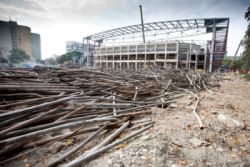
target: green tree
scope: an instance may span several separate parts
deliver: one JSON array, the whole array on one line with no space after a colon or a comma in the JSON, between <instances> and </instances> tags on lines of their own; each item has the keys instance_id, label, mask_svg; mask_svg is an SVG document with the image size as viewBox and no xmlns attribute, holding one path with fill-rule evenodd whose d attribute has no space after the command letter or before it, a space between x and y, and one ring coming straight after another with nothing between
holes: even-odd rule
<instances>
[{"instance_id":1,"label":"green tree","mask_svg":"<svg viewBox=\"0 0 250 167\"><path fill-rule=\"evenodd\" d=\"M246 70L250 70L250 7L249 5L247 12L245 14L245 19L249 22L248 26L244 39L245 50L243 54L242 61L243 61L242 68Z\"/></svg>"},{"instance_id":2,"label":"green tree","mask_svg":"<svg viewBox=\"0 0 250 167\"><path fill-rule=\"evenodd\" d=\"M231 59L230 59L226 57L225 57L222 62L222 66L225 68L230 68L231 63Z\"/></svg>"},{"instance_id":3,"label":"green tree","mask_svg":"<svg viewBox=\"0 0 250 167\"><path fill-rule=\"evenodd\" d=\"M11 50L10 53L9 57L8 58L11 64L12 63L20 63L26 61L24 60L29 60L30 58L30 56L25 53L26 52L20 49L15 48Z\"/></svg>"},{"instance_id":4,"label":"green tree","mask_svg":"<svg viewBox=\"0 0 250 167\"><path fill-rule=\"evenodd\" d=\"M60 56L56 58L57 63L62 64L65 62L72 61L73 61L73 57L77 59L79 59L81 56L83 54L77 51L71 51L73 52L69 52Z\"/></svg>"}]
</instances>

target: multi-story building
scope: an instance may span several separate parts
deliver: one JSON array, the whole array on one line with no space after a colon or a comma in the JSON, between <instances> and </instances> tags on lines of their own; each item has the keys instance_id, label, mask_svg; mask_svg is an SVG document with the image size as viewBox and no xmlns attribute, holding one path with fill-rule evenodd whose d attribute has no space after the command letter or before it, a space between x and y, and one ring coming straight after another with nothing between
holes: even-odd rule
<instances>
[{"instance_id":1,"label":"multi-story building","mask_svg":"<svg viewBox=\"0 0 250 167\"><path fill-rule=\"evenodd\" d=\"M40 35L38 40L34 43L37 45L33 47L32 44L32 35L30 27L19 25L18 26L17 22L11 21L5 22L7 21L0 21L0 47L5 48L7 51L4 56L5 56L9 55L9 51L14 48L17 48L22 50L26 52L25 53L31 57L36 57L32 54L37 52L36 50L40 51L41 50L40 39Z\"/></svg>"},{"instance_id":2,"label":"multi-story building","mask_svg":"<svg viewBox=\"0 0 250 167\"><path fill-rule=\"evenodd\" d=\"M180 67L188 69L201 69L206 70L206 64L207 56L205 47L203 48L199 45L188 43L181 43L177 41L166 41L168 42L154 43L140 44L124 45L105 47L96 47L94 52L95 62L95 68L118 69L127 69L125 68L134 69L141 69L148 66L157 66L169 68L176 68Z\"/></svg>"},{"instance_id":3,"label":"multi-story building","mask_svg":"<svg viewBox=\"0 0 250 167\"><path fill-rule=\"evenodd\" d=\"M33 56L32 53L32 38L31 31L30 27L18 25L16 26L17 32L17 46L16 48L22 49L27 55L32 56Z\"/></svg>"},{"instance_id":4,"label":"multi-story building","mask_svg":"<svg viewBox=\"0 0 250 167\"><path fill-rule=\"evenodd\" d=\"M32 33L32 53L33 57L37 60L41 60L41 43L40 34L34 33Z\"/></svg>"},{"instance_id":5,"label":"multi-story building","mask_svg":"<svg viewBox=\"0 0 250 167\"><path fill-rule=\"evenodd\" d=\"M0 21L0 44L1 50L4 50L4 53L2 53L3 55L1 56L6 57L7 57L7 54L8 56L10 50L12 49L13 43L12 41L13 37L11 31L11 23L6 22L2 21Z\"/></svg>"}]
</instances>

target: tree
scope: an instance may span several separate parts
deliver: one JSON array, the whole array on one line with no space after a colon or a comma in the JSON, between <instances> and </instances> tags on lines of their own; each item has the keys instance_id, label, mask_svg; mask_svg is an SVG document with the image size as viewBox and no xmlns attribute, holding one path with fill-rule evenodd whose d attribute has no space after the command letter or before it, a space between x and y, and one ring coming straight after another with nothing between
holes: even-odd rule
<instances>
[{"instance_id":1,"label":"tree","mask_svg":"<svg viewBox=\"0 0 250 167\"><path fill-rule=\"evenodd\" d=\"M73 52L69 52L60 56L56 58L57 63L62 64L65 62L72 61L73 61L73 58L78 59L81 57L82 53L77 51L71 51Z\"/></svg>"},{"instance_id":2,"label":"tree","mask_svg":"<svg viewBox=\"0 0 250 167\"><path fill-rule=\"evenodd\" d=\"M236 68L238 69L242 69L244 62L243 58L240 57L240 58L236 60L235 65Z\"/></svg>"},{"instance_id":3,"label":"tree","mask_svg":"<svg viewBox=\"0 0 250 167\"><path fill-rule=\"evenodd\" d=\"M8 58L11 63L20 63L26 61L24 60L29 60L30 58L30 56L25 53L26 52L20 49L15 48L11 50L10 53L9 57Z\"/></svg>"},{"instance_id":4,"label":"tree","mask_svg":"<svg viewBox=\"0 0 250 167\"><path fill-rule=\"evenodd\" d=\"M244 39L245 51L244 51L242 59L243 63L242 68L246 70L250 70L250 7L249 5L247 12L245 14L245 19L249 22L248 26Z\"/></svg>"},{"instance_id":5,"label":"tree","mask_svg":"<svg viewBox=\"0 0 250 167\"><path fill-rule=\"evenodd\" d=\"M222 67L226 68L230 68L231 62L232 60L226 57L225 57L222 62Z\"/></svg>"}]
</instances>

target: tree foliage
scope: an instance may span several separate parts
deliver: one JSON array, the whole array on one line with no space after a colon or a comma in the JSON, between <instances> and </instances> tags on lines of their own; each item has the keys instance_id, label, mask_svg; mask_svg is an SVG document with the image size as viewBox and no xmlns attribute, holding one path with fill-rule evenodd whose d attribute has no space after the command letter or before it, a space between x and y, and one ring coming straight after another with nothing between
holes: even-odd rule
<instances>
[{"instance_id":1,"label":"tree foliage","mask_svg":"<svg viewBox=\"0 0 250 167\"><path fill-rule=\"evenodd\" d=\"M226 57L225 57L222 62L222 66L225 68L230 68L231 63L231 59L229 59Z\"/></svg>"},{"instance_id":2,"label":"tree foliage","mask_svg":"<svg viewBox=\"0 0 250 167\"><path fill-rule=\"evenodd\" d=\"M29 60L30 58L30 56L25 53L26 52L20 49L15 48L11 50L10 53L9 57L8 58L11 64L12 63L20 63L26 61L24 60Z\"/></svg>"},{"instance_id":3,"label":"tree foliage","mask_svg":"<svg viewBox=\"0 0 250 167\"><path fill-rule=\"evenodd\" d=\"M232 64L232 59L225 57L222 62L222 67L225 68L235 68L240 69L242 67L243 63L243 59L241 58L236 59L235 61L236 62Z\"/></svg>"},{"instance_id":4,"label":"tree foliage","mask_svg":"<svg viewBox=\"0 0 250 167\"><path fill-rule=\"evenodd\" d=\"M77 51L71 51L73 52L69 52L60 56L56 58L57 63L62 64L65 62L73 61L73 58L79 59L81 56L83 54Z\"/></svg>"},{"instance_id":5,"label":"tree foliage","mask_svg":"<svg viewBox=\"0 0 250 167\"><path fill-rule=\"evenodd\" d=\"M245 51L244 51L242 59L243 63L242 68L246 70L250 70L250 7L249 5L247 12L245 14L245 19L249 22L248 26L244 39Z\"/></svg>"}]
</instances>

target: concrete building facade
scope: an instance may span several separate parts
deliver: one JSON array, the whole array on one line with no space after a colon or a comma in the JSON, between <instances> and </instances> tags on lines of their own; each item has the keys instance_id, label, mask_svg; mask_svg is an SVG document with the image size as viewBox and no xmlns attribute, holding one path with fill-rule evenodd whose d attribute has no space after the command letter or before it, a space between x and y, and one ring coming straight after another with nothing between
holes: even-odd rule
<instances>
[{"instance_id":1,"label":"concrete building facade","mask_svg":"<svg viewBox=\"0 0 250 167\"><path fill-rule=\"evenodd\" d=\"M34 58L34 59L39 60L41 60L41 43L40 34L34 33L32 33L32 54Z\"/></svg>"},{"instance_id":2,"label":"concrete building facade","mask_svg":"<svg viewBox=\"0 0 250 167\"><path fill-rule=\"evenodd\" d=\"M0 21L0 46L3 51L4 49L3 57L7 57L9 53L9 52L12 48L13 46L12 41L11 26L8 22Z\"/></svg>"},{"instance_id":3,"label":"concrete building facade","mask_svg":"<svg viewBox=\"0 0 250 167\"><path fill-rule=\"evenodd\" d=\"M138 70L144 68L148 66L158 66L168 68L177 68L179 67L187 69L199 69L206 70L206 63L207 59L206 48L199 45L187 43L181 43L177 41L166 41L168 42L142 44L124 45L105 47L96 47L94 52L95 62L95 68L112 69L126 69L126 68Z\"/></svg>"},{"instance_id":4,"label":"concrete building facade","mask_svg":"<svg viewBox=\"0 0 250 167\"><path fill-rule=\"evenodd\" d=\"M24 26L22 26L18 25L17 28L17 48L24 50L26 54L32 57L32 38L31 31L30 27Z\"/></svg>"},{"instance_id":5,"label":"concrete building facade","mask_svg":"<svg viewBox=\"0 0 250 167\"><path fill-rule=\"evenodd\" d=\"M34 49L34 53L41 50L40 40L40 36L38 33L39 37L39 43L38 45L38 41L33 43L37 46L32 47L32 37L31 28L27 26L18 25L17 22L11 21L5 22L7 21L0 21L0 47L2 48L6 48L7 50L5 53L4 57L6 57L9 55L9 51L13 49L13 48L17 48L22 50L26 52L25 53L31 57L31 58L36 56L33 55L33 48L36 49L38 50L36 52ZM41 53L40 56L41 58Z\"/></svg>"}]
</instances>

